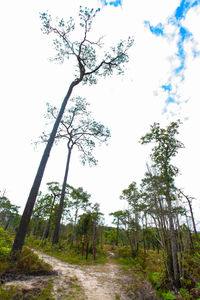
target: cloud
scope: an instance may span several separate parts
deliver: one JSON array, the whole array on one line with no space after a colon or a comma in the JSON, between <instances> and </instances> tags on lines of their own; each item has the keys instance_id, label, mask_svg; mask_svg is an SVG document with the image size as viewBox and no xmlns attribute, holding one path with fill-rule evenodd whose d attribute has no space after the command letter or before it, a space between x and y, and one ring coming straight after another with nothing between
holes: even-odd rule
<instances>
[{"instance_id":1,"label":"cloud","mask_svg":"<svg viewBox=\"0 0 200 300\"><path fill-rule=\"evenodd\" d=\"M166 101L167 105L169 103L175 103L175 101L172 97L168 97L168 99Z\"/></svg>"},{"instance_id":2,"label":"cloud","mask_svg":"<svg viewBox=\"0 0 200 300\"><path fill-rule=\"evenodd\" d=\"M159 23L157 26L153 26L149 24L151 23L148 21L146 21L144 22L146 26L148 26L151 32L157 36L161 35L162 37L164 34L164 28L163 24Z\"/></svg>"},{"instance_id":3,"label":"cloud","mask_svg":"<svg viewBox=\"0 0 200 300\"><path fill-rule=\"evenodd\" d=\"M160 86L165 93L165 106L164 112L167 112L167 108L170 103L175 103L178 105L181 103L179 99L178 90L179 85L185 80L184 75L186 68L187 54L186 45L189 44L192 52L193 58L195 58L200 55L200 51L196 49L197 42L194 37L192 32L184 25L186 19L188 15L195 7L200 6L200 0L181 0L179 5L176 9L174 13L167 19L165 23L158 23L155 27L148 21L143 22L149 29L152 34L158 36L165 38L170 42L176 42L176 53L175 51L172 58L171 56L172 71L167 79L165 83ZM173 83L176 77L176 82L179 81L178 83L174 84ZM173 30L170 29L173 28Z\"/></svg>"},{"instance_id":4,"label":"cloud","mask_svg":"<svg viewBox=\"0 0 200 300\"><path fill-rule=\"evenodd\" d=\"M172 85L170 84L166 85L162 85L161 88L165 91L169 91L169 93L172 89Z\"/></svg>"},{"instance_id":5,"label":"cloud","mask_svg":"<svg viewBox=\"0 0 200 300\"><path fill-rule=\"evenodd\" d=\"M192 1L194 0L182 0L179 7L178 6L175 12L174 17L177 21L180 21L185 18L190 9L194 7L199 5L200 3L200 1L198 0Z\"/></svg>"},{"instance_id":6,"label":"cloud","mask_svg":"<svg viewBox=\"0 0 200 300\"><path fill-rule=\"evenodd\" d=\"M103 4L103 5L107 6L109 3L109 5L113 5L115 7L122 6L122 0L108 1L110 0L106 1L108 0L100 0Z\"/></svg>"}]
</instances>

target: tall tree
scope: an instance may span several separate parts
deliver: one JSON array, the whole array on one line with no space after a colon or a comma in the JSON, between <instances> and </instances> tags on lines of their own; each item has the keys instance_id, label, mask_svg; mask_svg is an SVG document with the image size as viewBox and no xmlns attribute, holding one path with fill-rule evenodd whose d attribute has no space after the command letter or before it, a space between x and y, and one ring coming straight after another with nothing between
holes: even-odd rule
<instances>
[{"instance_id":1,"label":"tall tree","mask_svg":"<svg viewBox=\"0 0 200 300\"><path fill-rule=\"evenodd\" d=\"M91 204L89 201L91 195L84 191L82 187L78 187L80 188L72 188L72 190L70 194L71 201L70 202L70 207L73 209L74 213L74 227L72 240L73 242L75 238L76 240L76 227L78 218L80 213L79 212L80 210L85 212L90 206Z\"/></svg>"},{"instance_id":2,"label":"tall tree","mask_svg":"<svg viewBox=\"0 0 200 300\"><path fill-rule=\"evenodd\" d=\"M141 144L147 144L153 142L155 145L152 151L151 158L153 162L155 167L160 170L160 178L162 182L163 193L167 204L168 212L168 216L170 228L171 246L172 255L173 273L173 285L176 289L180 287L180 275L178 262L177 247L177 243L174 226L173 218L172 203L176 199L174 195L175 190L174 181L175 175L176 177L178 173L178 169L172 165L171 161L173 157L175 157L179 149L184 147L180 141L175 138L178 132L180 121L175 122L171 122L169 126L165 129L161 128L159 123L154 123L151 127L151 131L141 138Z\"/></svg>"},{"instance_id":3,"label":"tall tree","mask_svg":"<svg viewBox=\"0 0 200 300\"><path fill-rule=\"evenodd\" d=\"M115 245L118 246L119 244L119 235L120 223L121 225L120 220L120 216L124 213L120 210L113 212L108 215L113 216L113 222L111 222L117 226L116 229L116 240Z\"/></svg>"},{"instance_id":4,"label":"tall tree","mask_svg":"<svg viewBox=\"0 0 200 300\"><path fill-rule=\"evenodd\" d=\"M64 114L57 132L56 139L57 142L61 140L67 140L67 148L68 150L66 166L61 193L60 200L58 215L56 221L53 238L53 244L57 243L59 238L59 231L63 208L65 193L67 182L72 151L76 147L81 154L81 158L83 165L87 162L91 165L96 165L97 162L92 153L96 145L96 141L100 144L105 143L110 136L110 131L100 123L97 123L91 116L91 112L86 108L90 105L84 99L80 97L72 98L68 109L65 114ZM51 120L56 119L58 114L58 110L54 107L48 105L48 112L46 117ZM48 141L48 134L44 133L41 137L42 141Z\"/></svg>"},{"instance_id":5,"label":"tall tree","mask_svg":"<svg viewBox=\"0 0 200 300\"><path fill-rule=\"evenodd\" d=\"M139 216L140 206L139 204L140 194L137 188L136 183L137 182L132 182L128 187L128 188L122 191L122 196L121 194L120 199L125 200L128 202L128 208L124 213L124 220L127 224L127 228L126 233L127 233L127 237L129 241L133 257L136 255L139 247L139 231L140 227L139 222Z\"/></svg>"},{"instance_id":6,"label":"tall tree","mask_svg":"<svg viewBox=\"0 0 200 300\"><path fill-rule=\"evenodd\" d=\"M127 50L133 45L133 39L129 37L127 41L120 41L116 47L112 47L110 51L105 53L103 58L99 60L95 50L102 46L101 39L94 41L90 40L89 36L92 26L93 20L99 10L90 9L81 7L79 14L80 21L78 31L82 36L79 41L72 41L70 35L72 35L75 28L75 21L71 18L66 22L62 19L57 18L55 24L53 24L51 16L45 12L40 14L43 27L43 33L48 35L53 33L56 37L54 43L57 54L55 59L63 62L65 58L68 59L72 57L75 58L76 64L76 75L69 86L68 90L60 108L59 112L43 154L29 195L13 245L11 252L12 256L17 251L21 251L24 241L26 233L36 199L46 166L55 137L66 106L74 87L81 83L86 83L95 84L99 75L104 77L112 75L114 70L116 70L118 74L122 74L124 69L124 64L128 62Z\"/></svg>"},{"instance_id":7,"label":"tall tree","mask_svg":"<svg viewBox=\"0 0 200 300\"><path fill-rule=\"evenodd\" d=\"M199 242L198 233L197 233L195 221L192 207L192 201L194 198L189 196L184 193L183 192L180 188L179 190L180 194L184 196L187 201L187 203L188 203L191 216L193 227L194 232L195 236L197 242Z\"/></svg>"},{"instance_id":8,"label":"tall tree","mask_svg":"<svg viewBox=\"0 0 200 300\"><path fill-rule=\"evenodd\" d=\"M5 231L7 229L12 218L16 217L18 214L18 212L19 206L18 206L11 204L10 200L6 197L4 193L0 197L0 223L1 221L4 226Z\"/></svg>"},{"instance_id":9,"label":"tall tree","mask_svg":"<svg viewBox=\"0 0 200 300\"><path fill-rule=\"evenodd\" d=\"M55 212L56 201L57 203L59 200L59 198L61 194L61 190L60 186L58 182L49 182L48 184L47 182L48 189L50 193L49 197L48 212L47 210L48 216L47 224L43 235L43 238L47 238L49 237L51 221L52 221L53 215Z\"/></svg>"}]
</instances>

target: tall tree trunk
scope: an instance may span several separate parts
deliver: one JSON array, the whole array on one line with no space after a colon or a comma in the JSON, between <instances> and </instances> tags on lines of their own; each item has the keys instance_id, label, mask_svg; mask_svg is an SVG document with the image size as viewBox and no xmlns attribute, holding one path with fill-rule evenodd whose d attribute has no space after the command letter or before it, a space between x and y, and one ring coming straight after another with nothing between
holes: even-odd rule
<instances>
[{"instance_id":1,"label":"tall tree trunk","mask_svg":"<svg viewBox=\"0 0 200 300\"><path fill-rule=\"evenodd\" d=\"M94 219L93 222L93 229L92 242L92 246L93 260L96 260L96 244L97 230L96 223L96 219Z\"/></svg>"},{"instance_id":2,"label":"tall tree trunk","mask_svg":"<svg viewBox=\"0 0 200 300\"><path fill-rule=\"evenodd\" d=\"M117 233L116 242L116 246L120 245L119 244L119 216L117 219Z\"/></svg>"},{"instance_id":3,"label":"tall tree trunk","mask_svg":"<svg viewBox=\"0 0 200 300\"><path fill-rule=\"evenodd\" d=\"M168 173L166 170L166 199L168 207L168 213L170 229L171 248L172 259L173 267L173 284L176 289L178 289L181 287L180 280L180 274L178 260L178 256L177 251L178 253L177 241L174 228L172 212L172 206L170 196L170 189Z\"/></svg>"},{"instance_id":4,"label":"tall tree trunk","mask_svg":"<svg viewBox=\"0 0 200 300\"><path fill-rule=\"evenodd\" d=\"M200 241L199 240L196 228L194 217L192 208L191 199L187 196L181 191L180 192L186 199L188 203L189 207L192 220L194 232L196 239L196 241Z\"/></svg>"},{"instance_id":5,"label":"tall tree trunk","mask_svg":"<svg viewBox=\"0 0 200 300\"><path fill-rule=\"evenodd\" d=\"M4 225L4 230L7 230L8 226L10 222L11 218L7 218L9 219L6 221L5 227Z\"/></svg>"},{"instance_id":6,"label":"tall tree trunk","mask_svg":"<svg viewBox=\"0 0 200 300\"><path fill-rule=\"evenodd\" d=\"M73 88L82 81L82 77L80 77L80 78L73 81L70 85L67 93L64 99L62 104L58 115L53 127L50 137L46 146L38 169L27 201L23 214L21 218L20 224L17 232L15 238L11 252L11 255L14 255L16 251L21 251L23 246L26 234L27 229L30 221L31 216L36 199L39 189L43 176L44 172L50 153L52 147L54 142L57 131L68 101L71 95Z\"/></svg>"},{"instance_id":7,"label":"tall tree trunk","mask_svg":"<svg viewBox=\"0 0 200 300\"><path fill-rule=\"evenodd\" d=\"M48 238L50 231L51 216L50 215L46 225L42 239L43 240Z\"/></svg>"},{"instance_id":8,"label":"tall tree trunk","mask_svg":"<svg viewBox=\"0 0 200 300\"><path fill-rule=\"evenodd\" d=\"M78 214L78 207L76 206L75 214L74 221L73 231L72 240L72 247L74 244L74 239L76 243L76 247L77 246L77 242L76 229Z\"/></svg>"},{"instance_id":9,"label":"tall tree trunk","mask_svg":"<svg viewBox=\"0 0 200 300\"><path fill-rule=\"evenodd\" d=\"M68 153L66 166L64 178L62 188L60 201L59 205L58 214L56 220L56 222L53 235L52 244L57 244L59 239L59 236L60 224L63 211L64 200L65 196L65 192L67 181L68 173L69 171L69 167L71 155L72 147L69 147L68 149Z\"/></svg>"},{"instance_id":10,"label":"tall tree trunk","mask_svg":"<svg viewBox=\"0 0 200 300\"><path fill-rule=\"evenodd\" d=\"M179 289L181 285L180 284L180 276L178 260L177 249L177 242L175 234L174 226L173 223L172 216L169 216L170 228L171 243L172 259L173 260L174 284L175 288Z\"/></svg>"},{"instance_id":11,"label":"tall tree trunk","mask_svg":"<svg viewBox=\"0 0 200 300\"><path fill-rule=\"evenodd\" d=\"M187 228L188 228L189 237L191 245L191 249L194 253L194 246L191 232L189 226L189 224L187 216L186 209L184 211L186 219Z\"/></svg>"},{"instance_id":12,"label":"tall tree trunk","mask_svg":"<svg viewBox=\"0 0 200 300\"><path fill-rule=\"evenodd\" d=\"M50 231L50 227L51 223L52 215L53 210L56 198L56 195L54 195L52 204L51 205L50 213L49 216L47 224L43 235L43 239L47 239L49 236Z\"/></svg>"}]
</instances>

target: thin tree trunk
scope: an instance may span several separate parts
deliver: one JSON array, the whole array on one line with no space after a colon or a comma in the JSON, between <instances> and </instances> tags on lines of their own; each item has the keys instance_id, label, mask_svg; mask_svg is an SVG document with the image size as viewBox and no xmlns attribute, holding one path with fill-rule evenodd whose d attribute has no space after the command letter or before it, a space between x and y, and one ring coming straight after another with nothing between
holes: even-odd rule
<instances>
[{"instance_id":1,"label":"thin tree trunk","mask_svg":"<svg viewBox=\"0 0 200 300\"><path fill-rule=\"evenodd\" d=\"M51 203L51 207L49 217L47 224L47 225L44 232L43 239L47 239L49 236L50 230L50 226L52 217L52 213L54 206L56 198L56 195L54 195L52 205Z\"/></svg>"},{"instance_id":2,"label":"thin tree trunk","mask_svg":"<svg viewBox=\"0 0 200 300\"><path fill-rule=\"evenodd\" d=\"M192 207L190 198L183 193L181 190L180 192L186 199L188 203L190 210L190 212L192 220L194 232L196 239L196 241L200 241L199 240L196 228L194 217Z\"/></svg>"},{"instance_id":3,"label":"thin tree trunk","mask_svg":"<svg viewBox=\"0 0 200 300\"><path fill-rule=\"evenodd\" d=\"M48 238L50 230L51 217L50 216L47 222L46 227L44 231L44 233L42 239L43 240Z\"/></svg>"},{"instance_id":4,"label":"thin tree trunk","mask_svg":"<svg viewBox=\"0 0 200 300\"><path fill-rule=\"evenodd\" d=\"M72 247L74 244L74 239L75 241L77 246L76 228L77 223L78 211L78 207L76 207L75 215L74 222L73 230L72 241Z\"/></svg>"},{"instance_id":5,"label":"thin tree trunk","mask_svg":"<svg viewBox=\"0 0 200 300\"><path fill-rule=\"evenodd\" d=\"M36 199L39 189L43 176L46 165L54 142L57 131L68 101L71 95L73 88L82 81L82 76L78 79L73 81L70 85L67 93L64 99L62 104L58 115L53 127L50 137L46 146L38 169L27 201L23 214L21 218L20 224L17 232L15 238L11 252L11 255L14 255L16 251L21 251L23 246L26 234L27 229L30 221L31 216Z\"/></svg>"},{"instance_id":6,"label":"thin tree trunk","mask_svg":"<svg viewBox=\"0 0 200 300\"><path fill-rule=\"evenodd\" d=\"M184 211L186 219L187 226L190 240L191 245L191 249L194 253L194 246L191 232L189 226L188 220L187 216L186 209Z\"/></svg>"},{"instance_id":7,"label":"thin tree trunk","mask_svg":"<svg viewBox=\"0 0 200 300\"><path fill-rule=\"evenodd\" d=\"M117 233L116 242L116 246L120 245L119 244L119 216L117 219Z\"/></svg>"},{"instance_id":8,"label":"thin tree trunk","mask_svg":"<svg viewBox=\"0 0 200 300\"><path fill-rule=\"evenodd\" d=\"M88 259L89 249L89 237L86 236L86 257L85 255L86 261Z\"/></svg>"},{"instance_id":9,"label":"thin tree trunk","mask_svg":"<svg viewBox=\"0 0 200 300\"><path fill-rule=\"evenodd\" d=\"M172 208L170 196L170 191L168 174L167 169L166 167L166 199L168 207L168 213L170 229L171 246L171 250L173 267L173 280L174 286L177 290L178 289L181 287L180 280L180 274L178 261L178 257L177 253L178 251L177 246L177 242L175 234L174 225L173 223Z\"/></svg>"},{"instance_id":10,"label":"thin tree trunk","mask_svg":"<svg viewBox=\"0 0 200 300\"><path fill-rule=\"evenodd\" d=\"M92 242L92 246L93 260L96 260L96 237L97 233L96 230L97 232L96 223L96 219L94 219L93 222L93 233Z\"/></svg>"},{"instance_id":11,"label":"thin tree trunk","mask_svg":"<svg viewBox=\"0 0 200 300\"><path fill-rule=\"evenodd\" d=\"M65 196L65 192L67 181L68 174L69 170L69 167L71 155L72 147L69 147L68 150L67 162L65 172L62 188L60 201L57 218L56 217L56 222L55 226L54 231L52 242L52 244L57 244L59 239L59 236L60 224L63 211L64 200Z\"/></svg>"},{"instance_id":12,"label":"thin tree trunk","mask_svg":"<svg viewBox=\"0 0 200 300\"><path fill-rule=\"evenodd\" d=\"M11 218L8 218L8 219L4 227L4 230L7 230L8 226L10 222Z\"/></svg>"}]
</instances>

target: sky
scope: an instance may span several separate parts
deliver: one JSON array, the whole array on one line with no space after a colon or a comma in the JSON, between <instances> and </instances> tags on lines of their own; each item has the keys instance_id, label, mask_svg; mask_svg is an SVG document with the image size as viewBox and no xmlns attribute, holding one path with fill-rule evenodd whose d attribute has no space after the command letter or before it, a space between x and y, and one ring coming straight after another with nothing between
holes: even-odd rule
<instances>
[{"instance_id":1,"label":"sky","mask_svg":"<svg viewBox=\"0 0 200 300\"><path fill-rule=\"evenodd\" d=\"M139 185L144 174L152 147L139 144L140 137L147 133L154 122L159 122L163 127L178 119L182 121L179 137L186 147L180 150L175 161L181 172L176 183L186 194L195 198L193 203L196 219L200 217L200 201L199 178L200 161L199 150L199 132L200 124L199 111L200 45L200 1L174 0L142 0L138 1L130 0L107 1L103 0L57 0L43 0L17 1L11 0L0 3L0 26L1 30L0 67L1 82L0 95L1 114L0 123L0 191L6 190L6 195L12 203L20 206L23 211L43 150L44 146L34 147L34 143L45 128L44 116L47 102L59 107L73 78L74 70L73 62L67 61L63 64L56 64L48 59L55 54L51 38L42 34L39 13L47 11L54 17L77 18L79 5L101 9L94 21L91 35L95 37L103 36L104 49L131 35L134 39L134 44L129 53L130 60L123 76L115 75L109 78L99 80L97 85L91 86L80 85L75 88L72 95L85 97L96 120L108 126L111 131L111 138L108 146L95 147L95 156L99 163L97 167L82 166L77 152L73 151L70 167L68 182L75 187L83 187L91 196L91 201L99 203L107 224L111 222L108 213L125 208L125 203L119 198L122 192L133 180ZM62 182L67 154L67 148L63 145L53 147L45 172L40 190L46 193L46 183L50 181Z\"/></svg>"}]
</instances>

